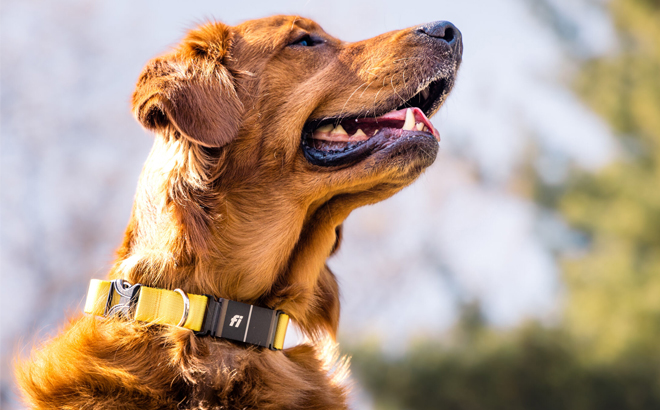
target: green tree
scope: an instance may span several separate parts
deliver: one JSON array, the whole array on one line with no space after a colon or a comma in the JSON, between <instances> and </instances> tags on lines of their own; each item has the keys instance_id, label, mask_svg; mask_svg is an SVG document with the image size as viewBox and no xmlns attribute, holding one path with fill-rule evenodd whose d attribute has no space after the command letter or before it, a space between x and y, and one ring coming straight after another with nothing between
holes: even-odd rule
<instances>
[{"instance_id":1,"label":"green tree","mask_svg":"<svg viewBox=\"0 0 660 410\"><path fill-rule=\"evenodd\" d=\"M647 410L660 408L660 366L644 357L632 357L607 363L585 364L568 334L563 329L548 329L535 324L528 324L513 332L500 333L483 325L476 328L472 308L467 308L459 324L451 344L427 341L416 346L400 358L389 359L367 347L356 352L352 360L355 373L363 384L374 396L376 410L403 409L418 410Z\"/></svg>"},{"instance_id":2,"label":"green tree","mask_svg":"<svg viewBox=\"0 0 660 410\"><path fill-rule=\"evenodd\" d=\"M608 122L619 137L622 158L595 175L584 174L576 175L559 203L559 208L571 224L589 235L591 243L584 253L565 259L563 264L568 292L566 308L566 324L592 358L610 360L627 353L660 355L660 0L614 0L609 6L620 36L620 47L616 54L586 62L575 82L575 88L588 104Z\"/></svg>"}]
</instances>

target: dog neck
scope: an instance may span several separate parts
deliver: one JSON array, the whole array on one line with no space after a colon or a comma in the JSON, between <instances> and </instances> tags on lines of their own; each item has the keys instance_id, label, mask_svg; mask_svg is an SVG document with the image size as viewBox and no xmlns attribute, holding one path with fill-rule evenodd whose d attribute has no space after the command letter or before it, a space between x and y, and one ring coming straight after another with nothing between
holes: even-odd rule
<instances>
[{"instance_id":1,"label":"dog neck","mask_svg":"<svg viewBox=\"0 0 660 410\"><path fill-rule=\"evenodd\" d=\"M305 201L282 193L281 185L287 183L272 172L257 173L240 178L236 175L223 178L223 171L206 162L204 150L184 140L158 137L141 175L132 214L118 258L111 273L111 278L122 278L131 282L169 289L181 288L188 292L211 295L285 311L310 337L325 332L335 336L339 313L338 289L335 278L324 263L338 243L338 227L353 207L330 200ZM226 167L235 170L239 167Z\"/></svg>"}]
</instances>

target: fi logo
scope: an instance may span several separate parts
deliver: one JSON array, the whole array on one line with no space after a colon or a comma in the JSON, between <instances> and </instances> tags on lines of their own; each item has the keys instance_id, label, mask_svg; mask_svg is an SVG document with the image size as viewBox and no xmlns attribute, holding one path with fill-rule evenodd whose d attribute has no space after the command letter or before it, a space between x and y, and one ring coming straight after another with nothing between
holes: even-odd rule
<instances>
[{"instance_id":1,"label":"fi logo","mask_svg":"<svg viewBox=\"0 0 660 410\"><path fill-rule=\"evenodd\" d=\"M229 325L230 327L234 327L238 328L240 325L243 318L243 316L239 315L234 315L231 319Z\"/></svg>"},{"instance_id":2,"label":"fi logo","mask_svg":"<svg viewBox=\"0 0 660 410\"><path fill-rule=\"evenodd\" d=\"M251 313L252 309L251 305L233 301L223 300L222 304L226 306L226 310L219 318L222 322L222 330L220 333L220 337L240 341L244 341L249 327L251 326Z\"/></svg>"}]
</instances>

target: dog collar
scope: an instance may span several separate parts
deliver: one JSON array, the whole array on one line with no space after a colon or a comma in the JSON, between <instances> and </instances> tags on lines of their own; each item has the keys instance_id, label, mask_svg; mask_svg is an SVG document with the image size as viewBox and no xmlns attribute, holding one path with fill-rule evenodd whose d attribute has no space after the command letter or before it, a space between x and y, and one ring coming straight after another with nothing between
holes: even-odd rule
<instances>
[{"instance_id":1,"label":"dog collar","mask_svg":"<svg viewBox=\"0 0 660 410\"><path fill-rule=\"evenodd\" d=\"M279 311L206 295L187 294L180 289L170 290L149 287L139 284L132 285L121 279L110 281L92 279L90 284L84 310L85 313L106 317L118 315L144 322L173 325L192 330L198 336L212 336L267 347L272 350L282 350L285 334L288 326L289 316Z\"/></svg>"}]
</instances>

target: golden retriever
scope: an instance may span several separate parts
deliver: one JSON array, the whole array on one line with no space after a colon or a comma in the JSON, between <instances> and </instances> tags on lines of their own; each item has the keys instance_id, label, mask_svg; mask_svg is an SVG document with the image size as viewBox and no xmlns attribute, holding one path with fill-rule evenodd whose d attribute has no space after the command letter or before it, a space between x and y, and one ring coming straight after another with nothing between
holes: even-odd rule
<instances>
[{"instance_id":1,"label":"golden retriever","mask_svg":"<svg viewBox=\"0 0 660 410\"><path fill-rule=\"evenodd\" d=\"M449 22L437 22L385 34L363 41L347 44L325 33L314 21L294 16L274 16L231 27L215 21L190 31L176 49L149 62L140 75L132 100L134 114L142 125L156 134L154 145L141 174L130 221L110 277L145 286L213 297L285 312L310 341L281 351L222 338L201 335L185 327L144 322L126 315L77 316L65 330L17 366L17 377L26 401L32 408L103 409L342 409L347 407L343 361L333 361L332 349L340 314L337 282L325 261L339 247L342 223L354 208L384 200L415 180L437 157L439 134L427 119L437 111L451 91L462 54L461 33Z\"/></svg>"}]
</instances>

